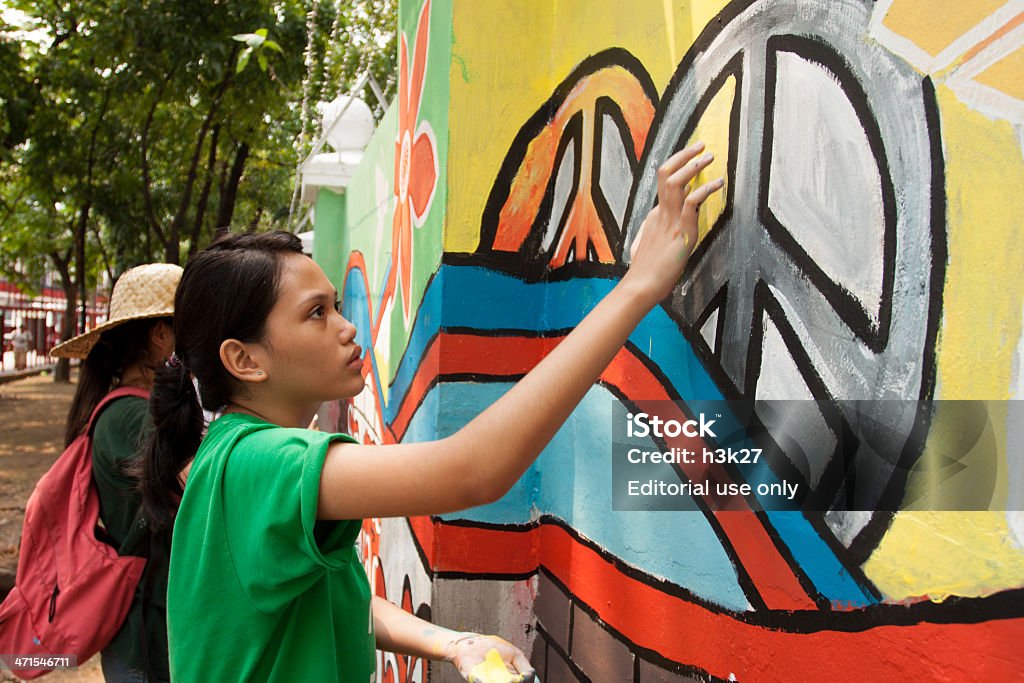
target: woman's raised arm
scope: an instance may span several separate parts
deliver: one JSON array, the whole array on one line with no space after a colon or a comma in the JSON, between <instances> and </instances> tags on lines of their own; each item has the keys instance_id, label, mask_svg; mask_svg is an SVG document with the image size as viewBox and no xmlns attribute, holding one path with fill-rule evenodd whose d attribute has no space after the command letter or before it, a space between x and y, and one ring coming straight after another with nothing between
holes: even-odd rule
<instances>
[{"instance_id":1,"label":"woman's raised arm","mask_svg":"<svg viewBox=\"0 0 1024 683\"><path fill-rule=\"evenodd\" d=\"M329 448L322 475L318 511L320 519L344 519L439 514L493 502L506 493L544 448L647 313L671 291L681 275L696 240L698 210L709 195L723 186L721 178L688 192L689 183L713 160L709 153L699 156L704 147L700 142L671 156L658 171L658 203L646 218L634 246L631 267L617 285L552 352L496 402L450 437L431 442L377 446L336 443Z\"/></svg>"}]
</instances>

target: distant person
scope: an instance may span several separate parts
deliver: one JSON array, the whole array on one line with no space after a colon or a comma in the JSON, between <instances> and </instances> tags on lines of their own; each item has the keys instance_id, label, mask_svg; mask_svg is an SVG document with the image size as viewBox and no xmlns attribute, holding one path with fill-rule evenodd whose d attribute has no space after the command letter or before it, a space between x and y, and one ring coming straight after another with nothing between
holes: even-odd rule
<instances>
[{"instance_id":1,"label":"distant person","mask_svg":"<svg viewBox=\"0 0 1024 683\"><path fill-rule=\"evenodd\" d=\"M156 428L143 460L146 509L152 524L175 530L167 593L171 673L175 683L218 681L374 681L376 649L453 663L466 680L533 681L536 674L521 650L498 637L452 631L425 621L374 595L354 546L364 518L440 514L492 502L503 496L541 452L646 314L674 289L696 242L699 207L723 180L691 188L691 182L713 159L698 143L672 156L658 171L658 205L645 217L630 268L618 284L547 357L491 406L450 437L432 442L366 446L345 435L306 430L321 403L357 395L364 389L364 350L356 343L356 328L341 315L337 292L319 266L302 252L301 240L287 232L226 236L192 257L186 267L175 299L175 355L157 378L150 406ZM223 412L203 436L203 408ZM178 473L194 459L184 490Z\"/></svg>"},{"instance_id":2,"label":"distant person","mask_svg":"<svg viewBox=\"0 0 1024 683\"><path fill-rule=\"evenodd\" d=\"M60 333L57 327L48 328L46 340L46 351L47 353L55 347L60 342Z\"/></svg>"},{"instance_id":3,"label":"distant person","mask_svg":"<svg viewBox=\"0 0 1024 683\"><path fill-rule=\"evenodd\" d=\"M11 346L15 359L15 369L20 371L27 369L27 355L34 341L33 336L25 328L23 323L19 323L17 330L10 335L10 340Z\"/></svg>"},{"instance_id":4,"label":"distant person","mask_svg":"<svg viewBox=\"0 0 1024 683\"><path fill-rule=\"evenodd\" d=\"M140 512L140 496L137 477L131 474L141 441L152 428L147 399L128 396L114 400L99 416L93 429L93 477L100 496L100 517L109 540L121 555L147 556L148 560L128 614L119 632L101 654L102 672L107 683L169 681L166 635L166 590L170 535L152 535ZM172 321L175 291L183 269L172 264L149 264L127 270L116 282L111 296L109 320L91 331L58 345L50 352L52 356L84 359L67 421L65 443L70 443L85 427L94 408L104 396L115 388L130 386L152 391L156 369L162 366L175 348Z\"/></svg>"}]
</instances>

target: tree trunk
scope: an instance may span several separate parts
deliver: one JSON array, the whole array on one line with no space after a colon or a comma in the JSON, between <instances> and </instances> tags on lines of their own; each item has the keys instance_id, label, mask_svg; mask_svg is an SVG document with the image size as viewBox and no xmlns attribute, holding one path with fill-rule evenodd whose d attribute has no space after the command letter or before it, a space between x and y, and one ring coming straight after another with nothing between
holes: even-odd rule
<instances>
[{"instance_id":1,"label":"tree trunk","mask_svg":"<svg viewBox=\"0 0 1024 683\"><path fill-rule=\"evenodd\" d=\"M226 186L221 194L216 225L216 232L227 231L232 219L237 197L237 192L240 181L249 152L249 144L242 142L236 151Z\"/></svg>"},{"instance_id":2,"label":"tree trunk","mask_svg":"<svg viewBox=\"0 0 1024 683\"><path fill-rule=\"evenodd\" d=\"M68 341L75 333L76 290L70 274L70 261L71 255L70 251L63 256L54 251L49 255L61 277L61 283L66 299L65 313L61 333L61 341ZM54 375L54 382L70 382L70 361L66 358L60 358L57 363Z\"/></svg>"},{"instance_id":3,"label":"tree trunk","mask_svg":"<svg viewBox=\"0 0 1024 683\"><path fill-rule=\"evenodd\" d=\"M86 280L85 245L87 226L91 206L87 203L80 211L78 223L75 230L75 264L76 276L81 307L81 318L78 322L79 333L84 333L87 322L87 303Z\"/></svg>"},{"instance_id":4,"label":"tree trunk","mask_svg":"<svg viewBox=\"0 0 1024 683\"><path fill-rule=\"evenodd\" d=\"M198 201L190 239L189 252L187 256L191 257L198 249L210 193L212 188L213 178L216 171L216 159L220 125L214 126L211 138L207 166L206 177Z\"/></svg>"}]
</instances>

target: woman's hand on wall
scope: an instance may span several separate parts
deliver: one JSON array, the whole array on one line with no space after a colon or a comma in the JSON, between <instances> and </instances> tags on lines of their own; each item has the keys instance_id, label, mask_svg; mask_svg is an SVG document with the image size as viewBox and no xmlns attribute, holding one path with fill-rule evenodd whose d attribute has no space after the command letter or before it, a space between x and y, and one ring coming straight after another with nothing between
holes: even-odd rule
<instances>
[{"instance_id":1,"label":"woman's hand on wall","mask_svg":"<svg viewBox=\"0 0 1024 683\"><path fill-rule=\"evenodd\" d=\"M714 160L712 152L703 153L704 143L698 142L674 154L658 170L658 202L645 218L630 248L631 266L623 280L635 284L644 296L648 296L652 306L667 296L678 281L696 243L698 232L698 215L701 206L711 194L723 187L724 179L718 178L693 189L691 185L700 172Z\"/></svg>"}]
</instances>

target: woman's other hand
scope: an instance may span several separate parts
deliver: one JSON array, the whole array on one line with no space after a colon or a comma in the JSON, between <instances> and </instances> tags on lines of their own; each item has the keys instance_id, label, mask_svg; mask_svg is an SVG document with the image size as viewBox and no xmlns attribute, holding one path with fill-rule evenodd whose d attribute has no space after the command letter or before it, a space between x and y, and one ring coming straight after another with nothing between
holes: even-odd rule
<instances>
[{"instance_id":1,"label":"woman's other hand","mask_svg":"<svg viewBox=\"0 0 1024 683\"><path fill-rule=\"evenodd\" d=\"M461 675L470 683L535 683L536 674L523 652L502 638L471 633L462 633L456 635L446 646L444 659L455 665Z\"/></svg>"}]
</instances>

